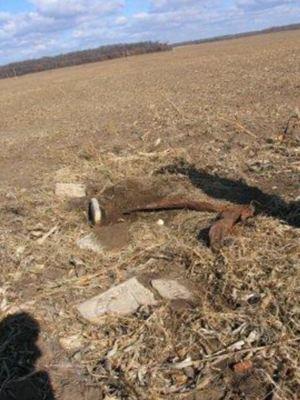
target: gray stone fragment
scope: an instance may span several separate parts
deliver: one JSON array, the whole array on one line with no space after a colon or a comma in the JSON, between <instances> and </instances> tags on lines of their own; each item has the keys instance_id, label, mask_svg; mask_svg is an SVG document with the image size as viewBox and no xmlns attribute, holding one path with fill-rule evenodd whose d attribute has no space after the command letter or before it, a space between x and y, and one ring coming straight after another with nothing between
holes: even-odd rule
<instances>
[{"instance_id":1,"label":"gray stone fragment","mask_svg":"<svg viewBox=\"0 0 300 400\"><path fill-rule=\"evenodd\" d=\"M191 300L194 298L193 297L189 290L184 286L180 284L175 280L161 279L156 279L151 281L153 288L157 290L160 295L164 298L170 300L182 299L187 300Z\"/></svg>"},{"instance_id":2,"label":"gray stone fragment","mask_svg":"<svg viewBox=\"0 0 300 400\"><path fill-rule=\"evenodd\" d=\"M104 249L100 242L99 242L94 234L90 234L82 238L77 241L77 245L80 246L78 247L84 250L88 250L93 251L100 254L101 253L103 253Z\"/></svg>"},{"instance_id":3,"label":"gray stone fragment","mask_svg":"<svg viewBox=\"0 0 300 400\"><path fill-rule=\"evenodd\" d=\"M58 197L65 198L81 198L86 196L86 188L85 186L81 184L69 183L56 183L55 192L55 193Z\"/></svg>"},{"instance_id":4,"label":"gray stone fragment","mask_svg":"<svg viewBox=\"0 0 300 400\"><path fill-rule=\"evenodd\" d=\"M100 317L108 313L124 315L135 312L141 305L154 305L156 302L153 293L142 285L136 278L132 278L127 281L119 285L114 287L103 293L80 304L77 308L81 315L86 319L94 323L99 322Z\"/></svg>"}]
</instances>

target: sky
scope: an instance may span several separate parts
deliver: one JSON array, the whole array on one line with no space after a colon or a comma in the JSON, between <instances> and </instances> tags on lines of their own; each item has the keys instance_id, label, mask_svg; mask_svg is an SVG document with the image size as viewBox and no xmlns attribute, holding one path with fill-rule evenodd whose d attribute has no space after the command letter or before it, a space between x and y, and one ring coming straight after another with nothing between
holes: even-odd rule
<instances>
[{"instance_id":1,"label":"sky","mask_svg":"<svg viewBox=\"0 0 300 400\"><path fill-rule=\"evenodd\" d=\"M172 43L260 29L287 24L300 22L300 0L117 0L0 0L0 65L11 62L40 57L100 46L106 44L155 40Z\"/></svg>"}]
</instances>

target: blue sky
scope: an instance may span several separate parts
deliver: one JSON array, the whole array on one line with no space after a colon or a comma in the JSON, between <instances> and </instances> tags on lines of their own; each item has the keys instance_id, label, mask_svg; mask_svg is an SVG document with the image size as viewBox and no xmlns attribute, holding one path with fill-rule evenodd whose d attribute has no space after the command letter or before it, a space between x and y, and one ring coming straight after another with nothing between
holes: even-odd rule
<instances>
[{"instance_id":1,"label":"blue sky","mask_svg":"<svg viewBox=\"0 0 300 400\"><path fill-rule=\"evenodd\" d=\"M300 0L141 0L0 0L0 65L10 62L99 46L105 44L151 40L174 42L210 37L220 35L260 29L268 27L300 22Z\"/></svg>"}]
</instances>

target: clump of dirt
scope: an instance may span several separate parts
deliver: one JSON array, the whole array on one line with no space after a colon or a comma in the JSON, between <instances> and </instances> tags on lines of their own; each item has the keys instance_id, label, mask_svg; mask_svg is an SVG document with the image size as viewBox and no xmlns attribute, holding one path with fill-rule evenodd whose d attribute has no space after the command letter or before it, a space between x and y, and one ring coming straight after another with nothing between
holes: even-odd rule
<instances>
[{"instance_id":1,"label":"clump of dirt","mask_svg":"<svg viewBox=\"0 0 300 400\"><path fill-rule=\"evenodd\" d=\"M117 221L120 219L124 218L123 212L136 206L149 203L149 202L162 198L158 192L162 190L157 187L155 187L148 182L148 184L141 181L133 180L128 180L122 182L107 189L103 192L98 200L104 210L105 215L104 218L104 224L109 224Z\"/></svg>"},{"instance_id":2,"label":"clump of dirt","mask_svg":"<svg viewBox=\"0 0 300 400\"><path fill-rule=\"evenodd\" d=\"M186 185L182 185L178 180L167 177L159 177L157 178L150 178L146 181L136 180L125 180L109 187L99 194L95 189L89 191L89 195L97 198L103 212L103 219L101 223L101 226L111 225L127 221L134 222L139 218L137 213L126 213L126 211L144 206L170 196L178 190L183 194L187 195ZM73 204L74 209L79 209L83 207L87 207L87 200L74 203ZM167 219L173 213L164 213Z\"/></svg>"},{"instance_id":3,"label":"clump of dirt","mask_svg":"<svg viewBox=\"0 0 300 400\"><path fill-rule=\"evenodd\" d=\"M99 226L95 228L95 234L101 245L104 249L109 251L120 250L126 246L130 245L130 224L125 222L121 223L114 223L111 219L109 224L105 226Z\"/></svg>"},{"instance_id":4,"label":"clump of dirt","mask_svg":"<svg viewBox=\"0 0 300 400\"><path fill-rule=\"evenodd\" d=\"M147 179L147 181L137 180L131 180L122 181L108 188L99 195L98 196L96 191L90 191L90 194L97 197L100 204L104 212L104 218L103 223L104 225L118 222L120 220L124 219L124 212L137 207L151 203L165 197L172 192L172 187L174 191L174 179L173 184L165 179ZM127 219L135 219L136 218L133 214L125 217Z\"/></svg>"},{"instance_id":5,"label":"clump of dirt","mask_svg":"<svg viewBox=\"0 0 300 400\"><path fill-rule=\"evenodd\" d=\"M130 231L133 223L139 219L139 215L135 213L124 215L125 211L151 203L160 199L167 195L171 189L164 185L164 181L154 180L150 179L147 183L140 180L129 180L123 181L106 189L98 198L100 204L103 212L103 219L100 225L96 226L94 229L96 236L101 244L104 248L111 251L121 249L130 244L131 235ZM170 220L170 214L165 216Z\"/></svg>"}]
</instances>

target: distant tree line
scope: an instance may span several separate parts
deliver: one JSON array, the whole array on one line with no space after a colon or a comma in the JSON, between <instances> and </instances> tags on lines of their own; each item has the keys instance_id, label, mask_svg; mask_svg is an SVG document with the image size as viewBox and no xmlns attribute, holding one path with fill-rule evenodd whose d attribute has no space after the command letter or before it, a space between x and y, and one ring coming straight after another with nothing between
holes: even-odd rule
<instances>
[{"instance_id":1,"label":"distant tree line","mask_svg":"<svg viewBox=\"0 0 300 400\"><path fill-rule=\"evenodd\" d=\"M164 43L148 41L130 44L119 44L103 46L93 49L73 52L52 57L47 57L8 64L0 67L0 79L24 75L25 74L60 68L102 61L135 55L172 50L173 47L186 45L197 44L233 39L257 35L275 32L300 29L300 23L277 27L273 27L262 30L215 37L204 39L175 43L171 45Z\"/></svg>"},{"instance_id":2,"label":"distant tree line","mask_svg":"<svg viewBox=\"0 0 300 400\"><path fill-rule=\"evenodd\" d=\"M47 57L8 64L9 65L0 66L0 79L18 76L31 73L71 66L108 60L118 58L142 54L157 52L167 51L172 49L172 47L165 43L148 41L146 42L142 42L130 44L119 44L103 46L93 49L73 52L52 57Z\"/></svg>"},{"instance_id":3,"label":"distant tree line","mask_svg":"<svg viewBox=\"0 0 300 400\"><path fill-rule=\"evenodd\" d=\"M269 33L285 31L293 30L297 30L300 29L300 23L296 24L292 24L278 27L273 27L261 30L254 31L235 34L219 36L204 39L189 41L175 43L171 46L175 47L188 45L192 45L206 43L220 41L234 39L245 37L260 35Z\"/></svg>"}]
</instances>

